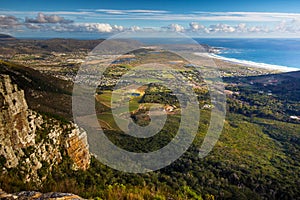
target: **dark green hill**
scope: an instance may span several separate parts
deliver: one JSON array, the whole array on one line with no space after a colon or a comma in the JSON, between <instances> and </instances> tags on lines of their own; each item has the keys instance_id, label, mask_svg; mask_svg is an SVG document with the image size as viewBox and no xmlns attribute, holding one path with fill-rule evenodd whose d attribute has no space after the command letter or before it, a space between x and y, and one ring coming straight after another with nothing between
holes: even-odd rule
<instances>
[{"instance_id":1,"label":"dark green hill","mask_svg":"<svg viewBox=\"0 0 300 200\"><path fill-rule=\"evenodd\" d=\"M73 86L72 82L66 81L47 75L42 74L38 71L32 69L18 64L0 61L0 74L5 74L10 75L12 81L25 91L25 95L29 106L31 109L52 114L57 115L71 119L71 95Z\"/></svg>"},{"instance_id":2,"label":"dark green hill","mask_svg":"<svg viewBox=\"0 0 300 200\"><path fill-rule=\"evenodd\" d=\"M14 40L17 39L9 35L4 34L0 34L0 40Z\"/></svg>"},{"instance_id":3,"label":"dark green hill","mask_svg":"<svg viewBox=\"0 0 300 200\"><path fill-rule=\"evenodd\" d=\"M46 40L28 39L8 39L4 34L2 40L0 36L0 53L5 57L10 57L16 54L49 54L53 52L60 53L73 52L84 51L89 52L100 43L104 40L86 40L64 39L50 39Z\"/></svg>"},{"instance_id":4,"label":"dark green hill","mask_svg":"<svg viewBox=\"0 0 300 200\"><path fill-rule=\"evenodd\" d=\"M104 41L103 39L93 40L87 40L65 39L58 38L56 39L47 39L43 40L39 39L14 39L8 40L6 39L2 41L0 37L0 54L6 57L11 57L16 54L50 54L54 52L59 53L85 52L87 53L94 49L99 44ZM132 40L117 40L115 41L110 41L108 45L101 47L105 50L109 52L121 49L127 47L129 43L130 46L135 45L137 46L141 44L140 42ZM5 35L2 37L10 37Z\"/></svg>"},{"instance_id":5,"label":"dark green hill","mask_svg":"<svg viewBox=\"0 0 300 200\"><path fill-rule=\"evenodd\" d=\"M269 119L274 119L287 122L299 123L299 121L290 119L290 116L299 116L300 106L300 71L294 72L248 77L238 77L224 78L224 81L229 85L225 88L237 93L231 95L228 101L230 111L236 112L247 116L268 118Z\"/></svg>"}]
</instances>

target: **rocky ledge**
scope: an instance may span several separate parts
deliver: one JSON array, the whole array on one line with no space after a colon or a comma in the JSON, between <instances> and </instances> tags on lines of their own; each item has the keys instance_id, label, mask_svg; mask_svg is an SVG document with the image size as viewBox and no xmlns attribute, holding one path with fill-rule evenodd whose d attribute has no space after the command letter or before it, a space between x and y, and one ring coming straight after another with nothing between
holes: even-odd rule
<instances>
[{"instance_id":1,"label":"rocky ledge","mask_svg":"<svg viewBox=\"0 0 300 200\"><path fill-rule=\"evenodd\" d=\"M47 193L44 194L39 192L33 191L24 191L16 193L10 194L9 194L5 192L0 189L0 199L7 200L82 200L84 199L76 195L69 193L59 193L55 192Z\"/></svg>"},{"instance_id":2,"label":"rocky ledge","mask_svg":"<svg viewBox=\"0 0 300 200\"><path fill-rule=\"evenodd\" d=\"M74 123L57 119L51 116L43 115L32 110L28 109L27 103L24 95L24 91L19 89L17 85L13 84L9 76L0 74L0 160L2 175L12 168L17 168L25 177L25 182L33 181L39 183L46 179L48 174L51 173L52 167L62 162L63 157L62 152L65 152L72 159L74 164L71 170L85 170L89 167L90 161L90 155L87 141L86 132ZM45 172L38 174L39 170Z\"/></svg>"}]
</instances>

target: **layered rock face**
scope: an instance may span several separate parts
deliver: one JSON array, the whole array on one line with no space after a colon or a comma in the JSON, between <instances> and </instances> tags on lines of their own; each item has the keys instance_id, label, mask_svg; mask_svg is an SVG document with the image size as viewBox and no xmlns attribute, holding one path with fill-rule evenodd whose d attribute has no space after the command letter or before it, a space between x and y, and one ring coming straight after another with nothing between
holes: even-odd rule
<instances>
[{"instance_id":1,"label":"layered rock face","mask_svg":"<svg viewBox=\"0 0 300 200\"><path fill-rule=\"evenodd\" d=\"M88 145L85 131L74 124L70 122L68 123L60 121L51 117L43 116L29 109L26 102L23 91L18 89L17 85L12 84L9 75L0 75L0 155L5 161L3 170L5 174L6 169L18 167L25 176L25 181L41 181L46 178L48 173L51 172L53 166L59 164L62 160L62 151L66 151L68 156L74 161L73 170L81 169L85 170L89 167L90 159L90 155L88 149ZM37 173L41 168L45 172L42 176Z\"/></svg>"},{"instance_id":2,"label":"layered rock face","mask_svg":"<svg viewBox=\"0 0 300 200\"><path fill-rule=\"evenodd\" d=\"M66 141L66 147L68 154L73 160L74 164L73 166L73 170L81 169L84 170L88 169L90 162L90 155L88 149L87 135L86 132L79 128L75 125L74 127L68 135L68 139Z\"/></svg>"},{"instance_id":3,"label":"layered rock face","mask_svg":"<svg viewBox=\"0 0 300 200\"><path fill-rule=\"evenodd\" d=\"M29 116L27 104L24 96L24 92L18 89L16 85L11 84L9 76L5 75L0 75L0 105L1 109L0 118L0 139L1 143L0 150L0 154L5 156L7 160L6 165L8 168L12 167L16 167L18 164L18 155L22 155L22 149L35 144L34 140L36 128L36 123L33 122L34 118Z\"/></svg>"}]
</instances>

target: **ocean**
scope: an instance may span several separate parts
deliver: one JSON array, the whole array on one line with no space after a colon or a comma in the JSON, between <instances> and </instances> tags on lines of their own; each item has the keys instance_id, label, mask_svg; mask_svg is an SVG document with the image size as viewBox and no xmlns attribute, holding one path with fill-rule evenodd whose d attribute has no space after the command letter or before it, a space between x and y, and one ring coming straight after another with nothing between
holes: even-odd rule
<instances>
[{"instance_id":1,"label":"ocean","mask_svg":"<svg viewBox=\"0 0 300 200\"><path fill-rule=\"evenodd\" d=\"M252 65L263 66L273 68L291 69L289 71L294 71L300 69L300 39L239 39L235 39L197 38L196 41L201 44L207 44L214 47L222 47L219 53L212 56L219 58L229 61Z\"/></svg>"}]
</instances>

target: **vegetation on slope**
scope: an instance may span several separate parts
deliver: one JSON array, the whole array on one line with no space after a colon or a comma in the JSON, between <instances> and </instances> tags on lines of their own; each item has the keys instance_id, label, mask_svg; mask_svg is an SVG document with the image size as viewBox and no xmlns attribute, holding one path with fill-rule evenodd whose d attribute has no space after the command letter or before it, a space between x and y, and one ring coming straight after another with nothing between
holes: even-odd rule
<instances>
[{"instance_id":1,"label":"vegetation on slope","mask_svg":"<svg viewBox=\"0 0 300 200\"><path fill-rule=\"evenodd\" d=\"M227 89L236 90L241 94L229 98L228 113L226 119L224 130L216 146L208 156L202 159L198 155L200 146L210 121L210 110L202 110L201 115L201 121L198 134L193 144L183 156L169 166L157 171L144 174L133 174L116 171L102 164L93 157L91 167L86 171L71 171L72 162L65 154L62 164L55 167L49 177L41 186L37 186L32 183L24 183L17 169L11 169L7 175L0 175L0 187L8 192L14 192L24 190L58 191L75 193L86 198L119 199L240 199L297 199L300 195L300 159L299 155L300 145L300 124L295 122L291 123L287 118L288 114L298 113L296 106L289 106L290 111L279 112L286 99L289 105L297 105L300 97L295 93L288 92L290 98L283 99L285 92L293 90L297 85L292 88L283 89L285 82L276 86L261 86L258 82L254 84L256 90L243 84ZM163 146L174 137L174 132L178 128L173 125L179 122L178 116L169 116L169 121L161 132L160 139L153 137L151 142L142 140L131 142L126 135L115 130L107 130L106 133L112 142L125 149L133 151L144 151L145 147L154 150ZM22 75L36 81L36 74L28 74L17 67L1 62L2 70L16 77L16 82L21 80L20 84L30 88L39 89L31 85ZM56 93L68 95L68 92L63 90L53 91L51 81L41 75L47 86L39 90L45 90L52 95ZM257 91L261 90L261 87L265 90L272 90L273 94L266 101L266 96L256 96ZM267 111L258 112L254 109L268 109L269 115L261 114ZM282 89L276 91L277 87Z\"/></svg>"}]
</instances>

